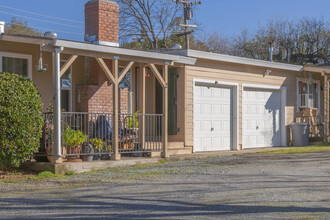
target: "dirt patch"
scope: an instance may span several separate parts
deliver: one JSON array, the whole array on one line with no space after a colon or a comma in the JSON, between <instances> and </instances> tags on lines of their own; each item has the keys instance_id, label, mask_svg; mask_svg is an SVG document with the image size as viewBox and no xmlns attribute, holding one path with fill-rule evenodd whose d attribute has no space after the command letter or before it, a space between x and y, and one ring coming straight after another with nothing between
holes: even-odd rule
<instances>
[{"instance_id":1,"label":"dirt patch","mask_svg":"<svg viewBox=\"0 0 330 220\"><path fill-rule=\"evenodd\" d=\"M19 169L12 169L8 170L0 170L0 181L3 180L17 180L26 178L30 177L34 177L37 176L37 173L30 171Z\"/></svg>"}]
</instances>

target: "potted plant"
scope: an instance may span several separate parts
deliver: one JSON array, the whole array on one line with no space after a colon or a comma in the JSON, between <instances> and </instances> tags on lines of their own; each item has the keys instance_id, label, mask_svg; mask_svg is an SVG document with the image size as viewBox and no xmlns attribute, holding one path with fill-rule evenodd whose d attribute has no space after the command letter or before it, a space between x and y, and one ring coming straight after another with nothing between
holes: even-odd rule
<instances>
[{"instance_id":1,"label":"potted plant","mask_svg":"<svg viewBox=\"0 0 330 220\"><path fill-rule=\"evenodd\" d=\"M92 144L88 142L85 142L83 145L81 157L82 161L89 161L89 162L93 160L94 154L94 149Z\"/></svg>"},{"instance_id":2,"label":"potted plant","mask_svg":"<svg viewBox=\"0 0 330 220\"><path fill-rule=\"evenodd\" d=\"M105 145L103 150L105 151L103 152L108 154L104 154L101 156L102 160L110 160L110 154L112 150L112 146L110 141L107 141L106 145Z\"/></svg>"},{"instance_id":3,"label":"potted plant","mask_svg":"<svg viewBox=\"0 0 330 220\"><path fill-rule=\"evenodd\" d=\"M94 154L94 160L99 160L100 158L100 153L102 152L103 147L103 143L102 139L96 138L92 138L94 139L90 139L89 142L92 146L94 151L95 156ZM98 152L99 154L97 154Z\"/></svg>"},{"instance_id":4,"label":"potted plant","mask_svg":"<svg viewBox=\"0 0 330 220\"><path fill-rule=\"evenodd\" d=\"M64 146L68 147L67 148L67 154L76 154L73 156L67 156L67 161L70 162L79 162L83 161L80 158L81 149L81 145L86 141L87 137L82 131L78 130L74 130L67 126L65 130L64 130L62 134L63 142Z\"/></svg>"},{"instance_id":5,"label":"potted plant","mask_svg":"<svg viewBox=\"0 0 330 220\"><path fill-rule=\"evenodd\" d=\"M138 116L139 111L140 110L136 111L133 115L134 116L131 116L127 117L126 122L127 126L126 130L132 130L127 132L133 134L134 134L138 131L139 125L139 114Z\"/></svg>"}]
</instances>

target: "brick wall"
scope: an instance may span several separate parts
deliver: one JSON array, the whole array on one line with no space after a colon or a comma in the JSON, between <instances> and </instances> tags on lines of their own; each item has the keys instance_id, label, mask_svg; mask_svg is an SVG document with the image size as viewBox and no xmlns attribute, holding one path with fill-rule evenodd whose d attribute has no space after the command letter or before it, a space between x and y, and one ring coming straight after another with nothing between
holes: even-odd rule
<instances>
[{"instance_id":1,"label":"brick wall","mask_svg":"<svg viewBox=\"0 0 330 220\"><path fill-rule=\"evenodd\" d=\"M113 87L106 82L102 85L84 85L76 86L76 104L77 110L78 112L101 113L99 112L112 113L113 111ZM119 95L119 113L128 113L128 89L124 89L120 88Z\"/></svg>"}]
</instances>

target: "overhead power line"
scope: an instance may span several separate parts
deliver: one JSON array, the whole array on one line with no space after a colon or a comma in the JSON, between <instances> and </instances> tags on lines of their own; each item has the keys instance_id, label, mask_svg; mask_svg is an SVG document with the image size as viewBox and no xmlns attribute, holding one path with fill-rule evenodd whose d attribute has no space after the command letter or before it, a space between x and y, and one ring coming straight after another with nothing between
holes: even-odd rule
<instances>
[{"instance_id":1,"label":"overhead power line","mask_svg":"<svg viewBox=\"0 0 330 220\"><path fill-rule=\"evenodd\" d=\"M7 12L0 10L1 14L2 13L13 15L19 17L21 17L29 19L38 21L48 23L60 25L74 28L83 29L83 27L79 26L72 25L60 23L56 22L48 21L40 19L34 18L27 16L20 15L13 13Z\"/></svg>"},{"instance_id":2,"label":"overhead power line","mask_svg":"<svg viewBox=\"0 0 330 220\"><path fill-rule=\"evenodd\" d=\"M49 31L53 31L57 33L57 32L62 33L70 34L74 34L83 36L85 34L76 32L71 32L56 30L52 30L45 28L30 26L29 27L36 29L44 30ZM14 25L25 26L25 25L17 23L7 22L5 23L7 24Z\"/></svg>"},{"instance_id":3,"label":"overhead power line","mask_svg":"<svg viewBox=\"0 0 330 220\"><path fill-rule=\"evenodd\" d=\"M39 16L47 17L48 18L61 20L66 21L78 23L83 24L85 23L80 21L68 19L57 17L55 17L51 16L38 13L33 12L20 9L7 6L3 5L0 4L0 8L1 7L9 9L18 11L27 13Z\"/></svg>"}]
</instances>

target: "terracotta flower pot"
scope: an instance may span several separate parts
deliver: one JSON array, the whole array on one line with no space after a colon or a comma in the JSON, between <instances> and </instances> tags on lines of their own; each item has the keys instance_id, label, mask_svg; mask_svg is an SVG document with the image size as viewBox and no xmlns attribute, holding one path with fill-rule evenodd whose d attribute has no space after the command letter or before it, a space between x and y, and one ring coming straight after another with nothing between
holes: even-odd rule
<instances>
[{"instance_id":1,"label":"terracotta flower pot","mask_svg":"<svg viewBox=\"0 0 330 220\"><path fill-rule=\"evenodd\" d=\"M67 161L65 162L82 162L82 159L80 159L81 147L81 145L76 145L78 146L68 146L67 149L67 154L77 154L73 156L67 156Z\"/></svg>"},{"instance_id":2,"label":"terracotta flower pot","mask_svg":"<svg viewBox=\"0 0 330 220\"><path fill-rule=\"evenodd\" d=\"M53 152L53 148L51 145L50 147L46 147L46 153L48 161L51 162ZM60 148L62 149L61 153L62 157L61 157L59 162L64 162L65 157L66 153L66 148L64 147Z\"/></svg>"}]
</instances>

